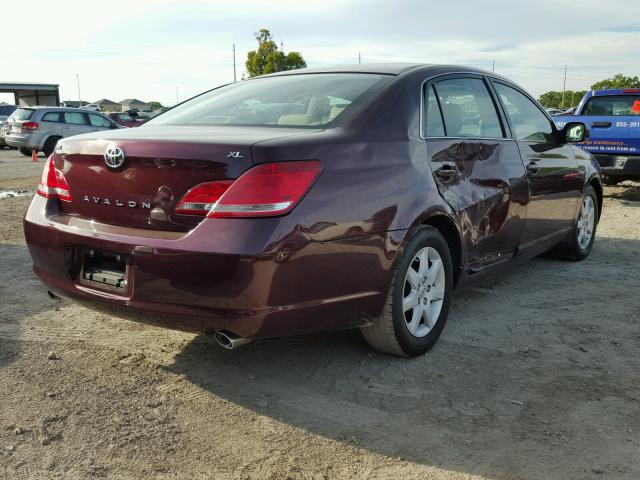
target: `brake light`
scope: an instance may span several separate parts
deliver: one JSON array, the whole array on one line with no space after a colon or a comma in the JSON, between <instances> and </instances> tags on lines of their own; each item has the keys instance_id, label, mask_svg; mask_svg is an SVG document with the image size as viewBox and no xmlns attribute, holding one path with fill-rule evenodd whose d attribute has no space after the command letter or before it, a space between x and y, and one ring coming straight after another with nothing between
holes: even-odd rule
<instances>
[{"instance_id":1,"label":"brake light","mask_svg":"<svg viewBox=\"0 0 640 480\"><path fill-rule=\"evenodd\" d=\"M247 217L280 215L291 211L311 187L321 170L320 161L306 161L277 162L259 165L250 169L238 178L222 196L208 215L215 218L226 217Z\"/></svg>"},{"instance_id":2,"label":"brake light","mask_svg":"<svg viewBox=\"0 0 640 480\"><path fill-rule=\"evenodd\" d=\"M640 93L640 89L623 89L623 93Z\"/></svg>"},{"instance_id":3,"label":"brake light","mask_svg":"<svg viewBox=\"0 0 640 480\"><path fill-rule=\"evenodd\" d=\"M300 161L278 162L258 165L248 170L235 181L211 182L198 185L189 191L176 207L176 213L203 215L214 218L276 216L287 213L293 209L311 187L321 171L320 161Z\"/></svg>"},{"instance_id":4,"label":"brake light","mask_svg":"<svg viewBox=\"0 0 640 480\"><path fill-rule=\"evenodd\" d=\"M232 184L234 180L226 180L224 181L218 181L203 183L196 186L189 190L180 201L175 208L175 213L190 215L206 215L212 210L216 203L222 195Z\"/></svg>"},{"instance_id":5,"label":"brake light","mask_svg":"<svg viewBox=\"0 0 640 480\"><path fill-rule=\"evenodd\" d=\"M38 194L46 198L57 198L66 202L71 202L72 198L70 193L68 184L62 171L56 168L52 159L53 155L51 155L45 164L41 179L37 189Z\"/></svg>"},{"instance_id":6,"label":"brake light","mask_svg":"<svg viewBox=\"0 0 640 480\"><path fill-rule=\"evenodd\" d=\"M28 122L30 121L22 123L22 130L34 130L38 129L39 125L37 122Z\"/></svg>"}]
</instances>

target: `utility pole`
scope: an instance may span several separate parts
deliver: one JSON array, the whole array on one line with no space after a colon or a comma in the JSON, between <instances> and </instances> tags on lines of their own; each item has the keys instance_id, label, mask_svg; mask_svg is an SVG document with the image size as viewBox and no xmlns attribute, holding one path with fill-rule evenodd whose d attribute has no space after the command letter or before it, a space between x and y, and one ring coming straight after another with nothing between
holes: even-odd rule
<instances>
[{"instance_id":1,"label":"utility pole","mask_svg":"<svg viewBox=\"0 0 640 480\"><path fill-rule=\"evenodd\" d=\"M176 106L179 102L179 98L178 93L179 88L180 87L176 86Z\"/></svg>"},{"instance_id":2,"label":"utility pole","mask_svg":"<svg viewBox=\"0 0 640 480\"><path fill-rule=\"evenodd\" d=\"M234 42L232 52L233 50L233 80L235 84L236 82L236 55L235 44Z\"/></svg>"},{"instance_id":3,"label":"utility pole","mask_svg":"<svg viewBox=\"0 0 640 480\"><path fill-rule=\"evenodd\" d=\"M80 83L79 80L79 74L76 74L77 85L78 95L78 99L79 103L78 108L82 107L81 102Z\"/></svg>"},{"instance_id":4,"label":"utility pole","mask_svg":"<svg viewBox=\"0 0 640 480\"><path fill-rule=\"evenodd\" d=\"M361 52L358 52L358 64L361 64Z\"/></svg>"},{"instance_id":5,"label":"utility pole","mask_svg":"<svg viewBox=\"0 0 640 480\"><path fill-rule=\"evenodd\" d=\"M565 98L566 85L567 73L567 65L565 65L564 72L563 84L562 97L561 104L561 108L564 108Z\"/></svg>"},{"instance_id":6,"label":"utility pole","mask_svg":"<svg viewBox=\"0 0 640 480\"><path fill-rule=\"evenodd\" d=\"M496 73L495 72L495 60L493 60L492 65L492 72Z\"/></svg>"}]
</instances>

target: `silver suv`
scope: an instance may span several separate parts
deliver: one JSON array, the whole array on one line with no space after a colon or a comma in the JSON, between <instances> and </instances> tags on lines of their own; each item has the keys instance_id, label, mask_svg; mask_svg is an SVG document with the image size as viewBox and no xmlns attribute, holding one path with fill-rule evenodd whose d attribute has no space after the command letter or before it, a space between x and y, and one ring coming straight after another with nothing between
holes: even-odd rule
<instances>
[{"instance_id":1,"label":"silver suv","mask_svg":"<svg viewBox=\"0 0 640 480\"><path fill-rule=\"evenodd\" d=\"M58 140L65 137L97 131L121 128L114 121L99 113L74 108L56 107L20 107L7 119L5 141L10 146L16 147L25 155L30 156L33 150L42 151L47 157L52 153Z\"/></svg>"},{"instance_id":2,"label":"silver suv","mask_svg":"<svg viewBox=\"0 0 640 480\"><path fill-rule=\"evenodd\" d=\"M0 107L0 150L3 149L6 144L4 140L4 136L6 132L5 126L7 118L15 111L18 107L14 105L8 105L2 104Z\"/></svg>"}]
</instances>

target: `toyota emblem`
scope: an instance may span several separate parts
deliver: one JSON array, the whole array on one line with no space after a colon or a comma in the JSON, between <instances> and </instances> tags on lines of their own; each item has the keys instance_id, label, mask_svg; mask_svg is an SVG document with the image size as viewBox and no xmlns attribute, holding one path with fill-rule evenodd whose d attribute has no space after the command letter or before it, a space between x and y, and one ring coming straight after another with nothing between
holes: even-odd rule
<instances>
[{"instance_id":1,"label":"toyota emblem","mask_svg":"<svg viewBox=\"0 0 640 480\"><path fill-rule=\"evenodd\" d=\"M105 162L108 167L112 169L117 169L123 166L125 161L125 155L124 151L120 148L112 147L107 149L106 153L104 155Z\"/></svg>"}]
</instances>

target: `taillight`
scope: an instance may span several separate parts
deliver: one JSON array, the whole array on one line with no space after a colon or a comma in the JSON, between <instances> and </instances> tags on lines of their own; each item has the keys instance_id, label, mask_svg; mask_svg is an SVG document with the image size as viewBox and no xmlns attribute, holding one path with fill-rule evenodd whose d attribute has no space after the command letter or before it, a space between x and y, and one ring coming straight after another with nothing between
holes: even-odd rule
<instances>
[{"instance_id":1,"label":"taillight","mask_svg":"<svg viewBox=\"0 0 640 480\"><path fill-rule=\"evenodd\" d=\"M63 172L56 168L52 159L53 155L51 155L45 164L41 179L37 189L38 194L46 198L57 198L66 202L71 202L72 198L70 193L68 184L64 176Z\"/></svg>"},{"instance_id":2,"label":"taillight","mask_svg":"<svg viewBox=\"0 0 640 480\"><path fill-rule=\"evenodd\" d=\"M233 180L227 180L223 181L218 181L203 183L196 186L188 191L175 208L175 212L180 214L195 215L206 215L212 210L216 203L222 195L229 187L233 182Z\"/></svg>"},{"instance_id":3,"label":"taillight","mask_svg":"<svg viewBox=\"0 0 640 480\"><path fill-rule=\"evenodd\" d=\"M640 89L623 89L623 93L640 93Z\"/></svg>"},{"instance_id":4,"label":"taillight","mask_svg":"<svg viewBox=\"0 0 640 480\"><path fill-rule=\"evenodd\" d=\"M210 182L198 185L189 191L176 207L176 213L204 215L214 218L275 216L284 214L292 210L311 187L321 170L320 161L300 161L278 162L258 165L248 170L235 181Z\"/></svg>"},{"instance_id":5,"label":"taillight","mask_svg":"<svg viewBox=\"0 0 640 480\"><path fill-rule=\"evenodd\" d=\"M39 125L37 122L25 122L23 123L22 124L22 130L34 130L38 129Z\"/></svg>"}]
</instances>

